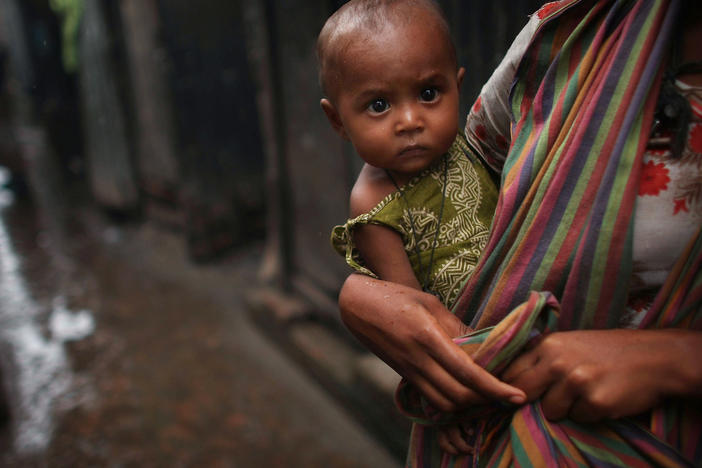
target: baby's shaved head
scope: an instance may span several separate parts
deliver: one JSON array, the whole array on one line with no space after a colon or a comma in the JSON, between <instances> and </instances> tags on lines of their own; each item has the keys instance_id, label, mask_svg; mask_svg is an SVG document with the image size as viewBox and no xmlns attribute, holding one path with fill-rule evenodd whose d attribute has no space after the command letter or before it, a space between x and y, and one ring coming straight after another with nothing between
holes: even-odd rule
<instances>
[{"instance_id":1,"label":"baby's shaved head","mask_svg":"<svg viewBox=\"0 0 702 468\"><path fill-rule=\"evenodd\" d=\"M319 35L317 43L317 55L319 67L319 78L323 93L333 100L334 88L333 84L338 81L345 51L352 45L357 45L370 40L388 27L396 27L405 25L413 21L420 21L438 28L439 32L445 36L446 45L449 49L455 62L456 54L450 35L449 26L438 4L432 0L350 0L332 15L326 22Z\"/></svg>"}]
</instances>

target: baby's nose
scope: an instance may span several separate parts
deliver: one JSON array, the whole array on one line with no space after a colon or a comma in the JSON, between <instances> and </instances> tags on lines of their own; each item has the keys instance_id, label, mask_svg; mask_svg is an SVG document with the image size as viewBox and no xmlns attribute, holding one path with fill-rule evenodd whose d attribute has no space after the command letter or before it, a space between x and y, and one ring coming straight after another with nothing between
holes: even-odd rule
<instances>
[{"instance_id":1,"label":"baby's nose","mask_svg":"<svg viewBox=\"0 0 702 468\"><path fill-rule=\"evenodd\" d=\"M397 124L396 122L396 132L399 133L412 132L420 130L424 128L424 123L422 114L420 109L414 105L406 105L399 109Z\"/></svg>"}]
</instances>

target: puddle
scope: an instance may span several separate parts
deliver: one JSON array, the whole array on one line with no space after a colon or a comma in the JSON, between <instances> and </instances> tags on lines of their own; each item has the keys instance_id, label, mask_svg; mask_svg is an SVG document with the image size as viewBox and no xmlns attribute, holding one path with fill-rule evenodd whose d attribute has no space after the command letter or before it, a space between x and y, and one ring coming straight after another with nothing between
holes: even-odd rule
<instances>
[{"instance_id":1,"label":"puddle","mask_svg":"<svg viewBox=\"0 0 702 468\"><path fill-rule=\"evenodd\" d=\"M58 295L49 306L38 303L32 296L22 272L20 258L15 251L9 235L3 211L13 203L13 197L0 188L0 355L9 406L14 448L17 453L23 454L36 452L45 449L51 440L54 424L52 415L57 399L69 390L73 376L65 348L65 342L84 338L94 331L95 324L92 314L86 310L72 311L67 308L65 298ZM5 175L0 169L0 186ZM46 321L47 308L49 313Z\"/></svg>"}]
</instances>

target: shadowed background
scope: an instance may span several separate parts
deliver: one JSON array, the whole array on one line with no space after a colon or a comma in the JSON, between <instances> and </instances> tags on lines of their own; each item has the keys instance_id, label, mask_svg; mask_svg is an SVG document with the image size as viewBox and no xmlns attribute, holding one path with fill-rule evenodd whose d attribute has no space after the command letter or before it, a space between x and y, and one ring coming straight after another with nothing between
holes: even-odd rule
<instances>
[{"instance_id":1,"label":"shadowed background","mask_svg":"<svg viewBox=\"0 0 702 468\"><path fill-rule=\"evenodd\" d=\"M335 135L320 110L314 44L323 22L344 1L322 0L0 0L0 217L0 259L5 259L0 282L0 362L3 456L5 466L252 466L262 461L277 466L377 466L402 461L408 426L391 405L396 375L358 345L343 328L337 316L336 294L349 269L329 245L330 228L346 219L348 194L361 164L350 146ZM467 71L461 94L461 120L520 28L541 2L536 0L442 1L457 45L459 62ZM23 364L28 335L44 343L47 348ZM27 408L22 395L46 401L38 417ZM318 402L326 418L312 421L303 409ZM316 444L326 436L317 453L295 458L298 447ZM374 450L388 460L369 463L357 455ZM341 413L352 422L332 430ZM34 331L17 341L26 324Z\"/></svg>"}]
</instances>

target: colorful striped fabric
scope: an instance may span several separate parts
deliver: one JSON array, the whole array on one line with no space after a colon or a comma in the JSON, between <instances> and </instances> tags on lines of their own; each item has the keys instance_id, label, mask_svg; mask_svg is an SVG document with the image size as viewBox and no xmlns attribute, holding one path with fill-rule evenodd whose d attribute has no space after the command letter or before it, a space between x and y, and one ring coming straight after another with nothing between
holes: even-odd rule
<instances>
[{"instance_id":1,"label":"colorful striped fabric","mask_svg":"<svg viewBox=\"0 0 702 468\"><path fill-rule=\"evenodd\" d=\"M518 69L511 97L514 118L512 146L504 167L500 198L486 251L453 311L480 332L457 340L475 360L497 374L533 335L554 330L616 328L625 309L632 269L633 216L643 154L648 139L671 35L680 7L680 0L567 0L558 3L542 21ZM517 409L501 407L478 408L459 417L476 427L477 457L454 458L439 452L433 425L449 421L429 407L409 385L401 384L397 394L398 406L415 420L407 466L526 466L702 466L702 414L692 408L680 408L674 402L653 411L649 426L626 419L582 426L571 421L549 422L544 418L538 402ZM640 327L702 328L702 235L698 234L673 270Z\"/></svg>"},{"instance_id":2,"label":"colorful striped fabric","mask_svg":"<svg viewBox=\"0 0 702 468\"><path fill-rule=\"evenodd\" d=\"M500 199L488 246L479 267L480 274L473 276L454 311L478 328L496 323L527 297L529 290L554 292L563 306L560 329L602 328L616 326L626 301L631 269L632 220L644 150L649 136L669 35L676 13L667 0L567 1L546 19L522 61L511 97L515 120L512 146L505 165ZM559 21L548 21L555 16Z\"/></svg>"}]
</instances>

